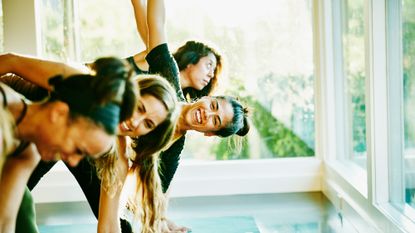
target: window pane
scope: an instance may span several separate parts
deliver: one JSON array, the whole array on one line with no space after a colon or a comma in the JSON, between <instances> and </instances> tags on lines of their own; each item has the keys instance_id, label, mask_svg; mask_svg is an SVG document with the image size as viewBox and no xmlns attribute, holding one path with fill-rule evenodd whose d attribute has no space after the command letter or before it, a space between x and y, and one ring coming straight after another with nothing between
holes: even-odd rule
<instances>
[{"instance_id":1,"label":"window pane","mask_svg":"<svg viewBox=\"0 0 415 233\"><path fill-rule=\"evenodd\" d=\"M208 3L203 0L167 0L167 29L170 46L173 50L189 39L196 39L212 42L227 56L227 78L220 81L223 93L238 96L252 109L251 116L252 122L250 132L243 141L230 144L242 144L241 150L229 150L229 140L215 137L206 137L198 133L188 133L183 158L222 159L269 158L285 157L314 156L314 88L312 14L312 0L262 0L254 5L250 2L234 0L213 0ZM79 17L79 29L73 29L79 36L80 61L90 61L100 56L115 55L123 57L133 55L145 47L139 39L135 24L132 7L130 1L96 0L81 0L74 8ZM44 29L43 37L52 40L53 50L47 39L42 40L46 51L54 57L68 57L71 43L78 42L64 42L65 35L63 31L70 20L64 21L62 10L65 5L53 4L54 0L41 0L48 3L42 7L55 11L47 14L54 16L43 20L44 24L55 22ZM98 4L101 10L95 10Z\"/></svg>"},{"instance_id":2,"label":"window pane","mask_svg":"<svg viewBox=\"0 0 415 233\"><path fill-rule=\"evenodd\" d=\"M415 132L415 66L415 0L402 0L402 15L403 51L404 98L404 123L405 155L405 182L406 190L405 194L406 203L410 204L413 207L415 207Z\"/></svg>"},{"instance_id":3,"label":"window pane","mask_svg":"<svg viewBox=\"0 0 415 233\"><path fill-rule=\"evenodd\" d=\"M344 16L343 39L344 69L344 73L346 77L346 111L349 115L348 116L349 127L352 131L348 133L351 144L351 152L350 159L366 169L366 138L365 107L365 50L364 33L365 29L364 20L364 0L348 0L343 8Z\"/></svg>"},{"instance_id":4,"label":"window pane","mask_svg":"<svg viewBox=\"0 0 415 233\"><path fill-rule=\"evenodd\" d=\"M214 43L227 55L228 77L225 88L225 93L238 96L252 108L251 117L251 130L244 140L242 149L239 153L234 150L229 150L228 140L214 137L207 138L198 133L188 134L183 157L189 158L212 159L249 159L309 156L314 156L314 81L313 58L312 11L311 1L303 0L260 0L254 4L248 1L226 0L217 0L206 2L202 0L176 0L168 2L168 27L169 39L176 47L189 38L200 38Z\"/></svg>"},{"instance_id":5,"label":"window pane","mask_svg":"<svg viewBox=\"0 0 415 233\"><path fill-rule=\"evenodd\" d=\"M41 46L42 56L49 59L65 61L68 55L65 53L64 44L64 35L63 30L64 26L63 21L64 23L63 15L64 7L63 1L46 0L42 0L40 3L41 14L39 14L41 18Z\"/></svg>"},{"instance_id":6,"label":"window pane","mask_svg":"<svg viewBox=\"0 0 415 233\"><path fill-rule=\"evenodd\" d=\"M78 0L79 7L77 8L79 11L79 30L81 57L81 61L91 61L102 56L114 56L127 57L142 51L144 48L144 44L139 39L132 7L131 1L97 0Z\"/></svg>"}]
</instances>

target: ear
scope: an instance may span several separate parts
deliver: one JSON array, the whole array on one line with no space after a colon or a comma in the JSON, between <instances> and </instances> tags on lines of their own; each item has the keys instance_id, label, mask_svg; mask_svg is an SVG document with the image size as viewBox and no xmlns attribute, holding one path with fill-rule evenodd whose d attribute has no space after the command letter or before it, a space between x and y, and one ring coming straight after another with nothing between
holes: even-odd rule
<instances>
[{"instance_id":1,"label":"ear","mask_svg":"<svg viewBox=\"0 0 415 233\"><path fill-rule=\"evenodd\" d=\"M55 101L57 102L51 103L50 109L51 107L49 116L51 123L58 123L59 121L66 120L69 114L69 107L66 103L59 101Z\"/></svg>"},{"instance_id":2,"label":"ear","mask_svg":"<svg viewBox=\"0 0 415 233\"><path fill-rule=\"evenodd\" d=\"M216 135L212 132L205 132L204 135L210 137L210 136L214 136Z\"/></svg>"}]
</instances>

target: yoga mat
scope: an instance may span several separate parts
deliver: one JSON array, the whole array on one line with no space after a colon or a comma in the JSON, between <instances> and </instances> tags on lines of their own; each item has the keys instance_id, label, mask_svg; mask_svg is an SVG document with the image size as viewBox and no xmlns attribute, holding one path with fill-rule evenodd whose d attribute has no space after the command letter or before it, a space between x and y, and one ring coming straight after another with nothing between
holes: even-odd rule
<instances>
[{"instance_id":1,"label":"yoga mat","mask_svg":"<svg viewBox=\"0 0 415 233\"><path fill-rule=\"evenodd\" d=\"M97 232L97 225L95 224L73 224L69 225L40 225L39 228L40 233L92 233Z\"/></svg>"}]
</instances>

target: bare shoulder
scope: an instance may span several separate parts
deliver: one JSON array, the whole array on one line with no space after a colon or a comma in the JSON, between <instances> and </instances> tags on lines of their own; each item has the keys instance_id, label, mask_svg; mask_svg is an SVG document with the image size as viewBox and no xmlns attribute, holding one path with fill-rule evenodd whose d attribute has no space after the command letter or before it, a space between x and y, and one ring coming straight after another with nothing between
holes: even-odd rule
<instances>
[{"instance_id":1,"label":"bare shoulder","mask_svg":"<svg viewBox=\"0 0 415 233\"><path fill-rule=\"evenodd\" d=\"M1 82L0 83L0 87L3 91L4 93L8 104L20 102L23 97L24 99L24 97L5 84ZM2 95L0 98L0 103L2 107L4 104L4 99Z\"/></svg>"}]
</instances>

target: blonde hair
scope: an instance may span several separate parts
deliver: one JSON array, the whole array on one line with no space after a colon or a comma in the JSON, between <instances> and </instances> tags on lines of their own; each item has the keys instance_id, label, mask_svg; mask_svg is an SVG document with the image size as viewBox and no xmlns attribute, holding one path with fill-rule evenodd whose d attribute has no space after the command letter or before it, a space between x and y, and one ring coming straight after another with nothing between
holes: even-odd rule
<instances>
[{"instance_id":1,"label":"blonde hair","mask_svg":"<svg viewBox=\"0 0 415 233\"><path fill-rule=\"evenodd\" d=\"M0 108L0 119L2 119L0 122L0 177L2 172L3 164L4 162L6 157L11 151L13 143L14 137L13 129L12 118L10 114L6 109Z\"/></svg>"},{"instance_id":2,"label":"blonde hair","mask_svg":"<svg viewBox=\"0 0 415 233\"><path fill-rule=\"evenodd\" d=\"M132 168L133 171L137 176L140 185L137 185L135 193L129 200L128 205L128 209L132 211L136 220L140 219L141 225L141 233L155 233L162 232L163 227L165 227L165 215L167 208L167 201L162 189L161 180L158 171L158 154L153 154L153 155L144 159L140 165L134 164ZM141 205L137 204L141 202Z\"/></svg>"}]
</instances>

